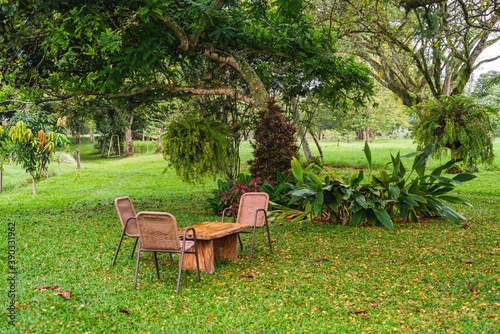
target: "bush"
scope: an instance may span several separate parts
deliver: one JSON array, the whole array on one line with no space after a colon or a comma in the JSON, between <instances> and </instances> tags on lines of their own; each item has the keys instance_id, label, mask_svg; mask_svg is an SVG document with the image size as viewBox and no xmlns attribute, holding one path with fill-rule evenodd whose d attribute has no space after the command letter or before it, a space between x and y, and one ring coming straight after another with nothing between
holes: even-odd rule
<instances>
[{"instance_id":1,"label":"bush","mask_svg":"<svg viewBox=\"0 0 500 334\"><path fill-rule=\"evenodd\" d=\"M213 210L215 214L219 214L226 208L231 208L231 214L237 213L240 199L244 192L257 192L261 190L260 178L253 178L249 175L241 173L236 180L218 180L218 188L212 192L213 196L207 199L208 204Z\"/></svg>"},{"instance_id":2,"label":"bush","mask_svg":"<svg viewBox=\"0 0 500 334\"><path fill-rule=\"evenodd\" d=\"M364 172L362 171L352 176L339 177L327 169L312 165L303 168L295 158L292 162L292 169L296 184L290 184L291 188L289 206L274 212L280 217L288 217L293 216L295 221L310 220L356 226L367 223L375 225L380 225L392 229L394 218L416 222L421 216L432 217L440 216L456 223L466 219L444 202L469 204L460 198L448 195L459 184L475 178L472 174L462 173L450 178L441 175L443 171L454 165L456 161L451 161L435 169L429 174L425 174L425 164L427 159L432 153L432 145L426 147L423 151L410 154L404 157L414 157L414 162L408 174L399 154L395 157L391 155L390 168L383 168L371 177L371 183L364 183ZM371 173L371 152L369 146L365 143L365 153Z\"/></svg>"},{"instance_id":3,"label":"bush","mask_svg":"<svg viewBox=\"0 0 500 334\"><path fill-rule=\"evenodd\" d=\"M290 168L290 162L292 158L297 156L299 149L294 136L296 129L293 125L287 122L280 107L276 105L274 99L270 99L267 110L260 113L260 121L256 129L254 137L255 141L252 143L254 160L249 161L250 171L253 176L261 178L265 183L273 183L277 182L277 172L288 172Z\"/></svg>"}]
</instances>

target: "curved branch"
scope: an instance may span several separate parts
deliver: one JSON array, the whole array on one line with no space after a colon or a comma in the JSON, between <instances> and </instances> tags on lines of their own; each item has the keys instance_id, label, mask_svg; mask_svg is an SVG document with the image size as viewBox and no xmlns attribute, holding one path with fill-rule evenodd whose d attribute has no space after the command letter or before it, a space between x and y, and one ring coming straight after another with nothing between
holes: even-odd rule
<instances>
[{"instance_id":1,"label":"curved branch","mask_svg":"<svg viewBox=\"0 0 500 334\"><path fill-rule=\"evenodd\" d=\"M173 95L178 94L178 96L185 94L192 96L206 96L210 95L225 96L230 96L244 103L257 107L255 100L246 95L243 95L235 89L231 87L209 88L200 88L188 86L170 86L158 84L152 84L136 90L124 92L111 93L89 92L76 93L71 95L57 96L51 99L46 99L42 102L49 102L67 100L75 98L79 96L88 96L108 98L127 98L135 96L151 94L150 100L162 100L172 98Z\"/></svg>"},{"instance_id":2,"label":"curved branch","mask_svg":"<svg viewBox=\"0 0 500 334\"><path fill-rule=\"evenodd\" d=\"M189 50L190 45L188 36L187 35L184 31L181 26L176 23L173 19L168 16L164 16L164 20L168 27L170 27L173 31L179 40L181 50L185 52Z\"/></svg>"}]
</instances>

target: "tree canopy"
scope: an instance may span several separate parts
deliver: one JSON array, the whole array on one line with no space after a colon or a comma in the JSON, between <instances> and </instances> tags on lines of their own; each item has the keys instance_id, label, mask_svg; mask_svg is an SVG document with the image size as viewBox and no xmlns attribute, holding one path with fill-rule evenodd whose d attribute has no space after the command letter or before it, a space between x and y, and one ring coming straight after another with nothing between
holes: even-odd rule
<instances>
[{"instance_id":1,"label":"tree canopy","mask_svg":"<svg viewBox=\"0 0 500 334\"><path fill-rule=\"evenodd\" d=\"M140 1L52 1L11 1L1 10L2 49L4 56L1 63L6 80L18 86L42 89L57 99L75 95L115 97L124 97L145 95L152 99L166 99L174 97L203 95L230 96L261 110L266 108L270 92L280 86L277 80L289 87L293 81L299 87L320 92L340 104L350 101L360 102L372 91L368 68L349 58L342 58L335 54L335 35L316 24L311 13L314 9L311 3L304 1L225 1L221 0L177 1L144 0Z\"/></svg>"},{"instance_id":2,"label":"tree canopy","mask_svg":"<svg viewBox=\"0 0 500 334\"><path fill-rule=\"evenodd\" d=\"M499 2L495 0L480 1L442 0L403 0L353 1L348 0L339 2L323 1L324 8L323 15L325 21L329 21L332 29L343 39L347 41L348 50L366 61L372 67L375 79L399 96L404 104L411 107L427 99L438 99L442 96L462 94L474 70L486 62L500 59L500 55L479 60L481 53L487 48L500 40L499 28L500 20Z\"/></svg>"}]
</instances>

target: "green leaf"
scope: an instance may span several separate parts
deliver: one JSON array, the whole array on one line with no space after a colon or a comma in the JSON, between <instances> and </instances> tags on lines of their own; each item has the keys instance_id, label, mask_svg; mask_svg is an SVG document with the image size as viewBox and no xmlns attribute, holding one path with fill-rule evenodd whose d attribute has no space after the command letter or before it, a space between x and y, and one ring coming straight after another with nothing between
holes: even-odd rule
<instances>
[{"instance_id":1,"label":"green leaf","mask_svg":"<svg viewBox=\"0 0 500 334\"><path fill-rule=\"evenodd\" d=\"M365 209L368 208L368 204L366 198L363 196L361 195L355 198L355 202L359 204L361 207Z\"/></svg>"},{"instance_id":2,"label":"green leaf","mask_svg":"<svg viewBox=\"0 0 500 334\"><path fill-rule=\"evenodd\" d=\"M453 179L447 177L436 175L431 175L431 179L432 178L436 180L440 180L438 181L443 182L449 184L455 183L455 184L459 183L459 182Z\"/></svg>"},{"instance_id":3,"label":"green leaf","mask_svg":"<svg viewBox=\"0 0 500 334\"><path fill-rule=\"evenodd\" d=\"M455 196L444 196L445 195L437 197L442 200L446 201L450 203L466 204L470 205L470 203L469 203L463 199L460 198Z\"/></svg>"},{"instance_id":4,"label":"green leaf","mask_svg":"<svg viewBox=\"0 0 500 334\"><path fill-rule=\"evenodd\" d=\"M400 213L400 217L404 219L406 219L408 215L409 207L408 205L402 202L399 202L396 204L398 208Z\"/></svg>"},{"instance_id":5,"label":"green leaf","mask_svg":"<svg viewBox=\"0 0 500 334\"><path fill-rule=\"evenodd\" d=\"M389 174L387 173L385 169L381 169L379 173L377 179L381 182L384 187L388 187L389 186L390 178Z\"/></svg>"},{"instance_id":6,"label":"green leaf","mask_svg":"<svg viewBox=\"0 0 500 334\"><path fill-rule=\"evenodd\" d=\"M400 196L400 190L398 186L394 185L390 185L388 189L389 193L391 196L391 198L396 199Z\"/></svg>"},{"instance_id":7,"label":"green leaf","mask_svg":"<svg viewBox=\"0 0 500 334\"><path fill-rule=\"evenodd\" d=\"M301 189L297 189L290 192L291 195L297 197L306 197L315 195L315 193L313 190L305 188Z\"/></svg>"},{"instance_id":8,"label":"green leaf","mask_svg":"<svg viewBox=\"0 0 500 334\"><path fill-rule=\"evenodd\" d=\"M428 144L421 153L416 156L414 161L413 168L417 173L420 176L424 175L425 171L425 166L427 159L431 154L433 150L433 144Z\"/></svg>"},{"instance_id":9,"label":"green leaf","mask_svg":"<svg viewBox=\"0 0 500 334\"><path fill-rule=\"evenodd\" d=\"M452 179L454 180L463 183L461 182L466 182L476 178L476 176L472 174L468 173L462 173L457 175Z\"/></svg>"},{"instance_id":10,"label":"green leaf","mask_svg":"<svg viewBox=\"0 0 500 334\"><path fill-rule=\"evenodd\" d=\"M379 222L380 222L387 228L391 230L394 228L393 223L389 215L384 208L374 208L373 211L375 214Z\"/></svg>"},{"instance_id":11,"label":"green leaf","mask_svg":"<svg viewBox=\"0 0 500 334\"><path fill-rule=\"evenodd\" d=\"M355 177L350 180L350 186L352 186L354 187L358 185L362 182L364 178L364 174L362 170L361 170L356 177Z\"/></svg>"},{"instance_id":12,"label":"green leaf","mask_svg":"<svg viewBox=\"0 0 500 334\"><path fill-rule=\"evenodd\" d=\"M305 213L302 213L298 215L290 221L292 222L290 223L294 223L302 221L307 217L309 213L307 212L303 212Z\"/></svg>"},{"instance_id":13,"label":"green leaf","mask_svg":"<svg viewBox=\"0 0 500 334\"><path fill-rule=\"evenodd\" d=\"M294 177L298 182L302 182L303 178L303 170L301 165L298 160L294 157L291 162L292 172Z\"/></svg>"},{"instance_id":14,"label":"green leaf","mask_svg":"<svg viewBox=\"0 0 500 334\"><path fill-rule=\"evenodd\" d=\"M311 185L318 191L322 189L322 185L323 185L322 181L316 174L312 173L307 173L305 176L306 179L310 181L311 181L312 184Z\"/></svg>"},{"instance_id":15,"label":"green leaf","mask_svg":"<svg viewBox=\"0 0 500 334\"><path fill-rule=\"evenodd\" d=\"M359 226L365 217L365 210L358 210L360 211L356 211L352 214L351 219L349 225L354 227Z\"/></svg>"},{"instance_id":16,"label":"green leaf","mask_svg":"<svg viewBox=\"0 0 500 334\"><path fill-rule=\"evenodd\" d=\"M369 146L367 141L365 141L364 148L363 150L368 163L368 166L371 173L372 167L372 159L371 150Z\"/></svg>"},{"instance_id":17,"label":"green leaf","mask_svg":"<svg viewBox=\"0 0 500 334\"><path fill-rule=\"evenodd\" d=\"M460 214L449 207L444 205L439 205L440 213L450 221L454 223L458 224L463 220L465 220L465 217Z\"/></svg>"},{"instance_id":18,"label":"green leaf","mask_svg":"<svg viewBox=\"0 0 500 334\"><path fill-rule=\"evenodd\" d=\"M393 167L393 171L391 179L391 181L398 181L402 178L403 178L406 172L406 170L404 166L401 162L401 160L399 152L398 153L395 158L391 153L391 160Z\"/></svg>"},{"instance_id":19,"label":"green leaf","mask_svg":"<svg viewBox=\"0 0 500 334\"><path fill-rule=\"evenodd\" d=\"M317 192L315 198L313 212L315 216L320 216L320 215L322 211L324 200L323 192Z\"/></svg>"}]
</instances>

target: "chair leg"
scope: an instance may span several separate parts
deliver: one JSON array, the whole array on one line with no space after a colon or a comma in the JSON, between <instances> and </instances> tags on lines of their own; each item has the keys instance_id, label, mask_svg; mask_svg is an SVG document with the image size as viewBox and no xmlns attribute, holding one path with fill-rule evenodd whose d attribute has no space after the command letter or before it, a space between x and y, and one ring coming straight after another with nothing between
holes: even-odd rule
<instances>
[{"instance_id":1,"label":"chair leg","mask_svg":"<svg viewBox=\"0 0 500 334\"><path fill-rule=\"evenodd\" d=\"M254 247L255 239L256 226L253 227L252 235L252 239L250 253L250 261L254 260L253 259L253 251Z\"/></svg>"},{"instance_id":2,"label":"chair leg","mask_svg":"<svg viewBox=\"0 0 500 334\"><path fill-rule=\"evenodd\" d=\"M176 294L178 294L180 289L180 285L183 262L184 254L184 249L182 249L180 254L178 272L178 276L176 290Z\"/></svg>"},{"instance_id":3,"label":"chair leg","mask_svg":"<svg viewBox=\"0 0 500 334\"><path fill-rule=\"evenodd\" d=\"M266 227L268 239L269 245L270 253L273 253L272 245L271 240L270 234L269 227L268 223L266 221Z\"/></svg>"},{"instance_id":4,"label":"chair leg","mask_svg":"<svg viewBox=\"0 0 500 334\"><path fill-rule=\"evenodd\" d=\"M243 251L243 247L242 240L239 232L238 235L238 239L240 246L240 251Z\"/></svg>"},{"instance_id":5,"label":"chair leg","mask_svg":"<svg viewBox=\"0 0 500 334\"><path fill-rule=\"evenodd\" d=\"M125 229L123 229L122 232L118 245L118 246L115 253L114 259L113 259L111 267L116 263L116 261L119 251L121 247L122 242L125 234Z\"/></svg>"},{"instance_id":6,"label":"chair leg","mask_svg":"<svg viewBox=\"0 0 500 334\"><path fill-rule=\"evenodd\" d=\"M155 266L157 277L159 280L160 278L159 268L158 265L157 254L156 252L152 252L153 261Z\"/></svg>"},{"instance_id":7,"label":"chair leg","mask_svg":"<svg viewBox=\"0 0 500 334\"><path fill-rule=\"evenodd\" d=\"M138 243L139 238L137 237L136 236L134 246L131 254L131 258L134 256L135 250Z\"/></svg>"},{"instance_id":8,"label":"chair leg","mask_svg":"<svg viewBox=\"0 0 500 334\"><path fill-rule=\"evenodd\" d=\"M196 241L194 246L195 248L196 270L197 270L197 278L199 282L200 280L200 271L198 252L197 244Z\"/></svg>"},{"instance_id":9,"label":"chair leg","mask_svg":"<svg viewBox=\"0 0 500 334\"><path fill-rule=\"evenodd\" d=\"M139 266L140 260L141 251L139 248L137 255L136 265L134 279L134 284L133 282L134 289L136 289L137 283L137 279Z\"/></svg>"}]
</instances>

